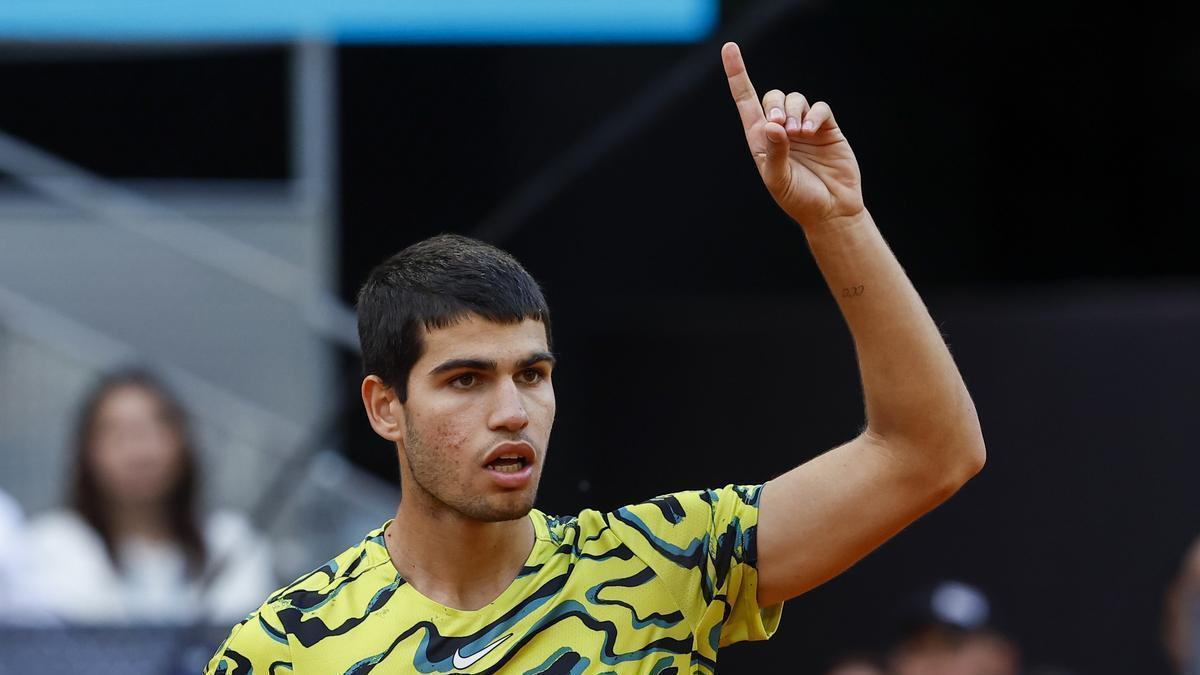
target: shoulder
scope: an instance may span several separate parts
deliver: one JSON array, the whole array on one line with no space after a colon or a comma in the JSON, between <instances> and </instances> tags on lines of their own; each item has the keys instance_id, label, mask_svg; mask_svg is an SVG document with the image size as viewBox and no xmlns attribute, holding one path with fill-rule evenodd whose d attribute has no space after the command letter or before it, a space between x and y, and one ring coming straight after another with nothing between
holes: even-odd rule
<instances>
[{"instance_id":1,"label":"shoulder","mask_svg":"<svg viewBox=\"0 0 1200 675\"><path fill-rule=\"evenodd\" d=\"M21 520L23 517L22 511L18 503L4 491L0 490L0 522L17 521Z\"/></svg>"},{"instance_id":2,"label":"shoulder","mask_svg":"<svg viewBox=\"0 0 1200 675\"><path fill-rule=\"evenodd\" d=\"M729 485L720 488L684 491L661 495L646 501L621 507L606 515L616 533L641 555L666 559L680 566L694 567L709 553L726 546L747 547L752 556L761 485Z\"/></svg>"},{"instance_id":3,"label":"shoulder","mask_svg":"<svg viewBox=\"0 0 1200 675\"><path fill-rule=\"evenodd\" d=\"M4 492L0 490L0 542L3 542L12 537L15 537L17 532L23 527L24 521L23 513L18 503Z\"/></svg>"},{"instance_id":4,"label":"shoulder","mask_svg":"<svg viewBox=\"0 0 1200 675\"><path fill-rule=\"evenodd\" d=\"M335 556L320 566L273 593L266 602L287 626L291 612L300 611L307 613L320 608L336 594L349 599L344 605L364 604L371 605L382 604L392 594L386 591L390 583L392 593L398 585L399 577L391 563L383 536L384 526L367 534L360 542ZM344 593L347 588L365 586L362 593Z\"/></svg>"},{"instance_id":5,"label":"shoulder","mask_svg":"<svg viewBox=\"0 0 1200 675\"><path fill-rule=\"evenodd\" d=\"M540 537L543 533L557 544L596 535L619 524L634 531L651 532L669 529L696 531L702 533L718 523L755 526L762 485L730 484L720 488L683 491L659 495L644 501L623 506L607 512L587 508L577 515L563 516L548 515L535 509L532 513Z\"/></svg>"},{"instance_id":6,"label":"shoulder","mask_svg":"<svg viewBox=\"0 0 1200 675\"><path fill-rule=\"evenodd\" d=\"M209 661L203 675L250 675L257 671L274 673L281 666L291 667L291 648L286 636L278 626L278 619L268 605L264 604L234 626L227 637Z\"/></svg>"},{"instance_id":7,"label":"shoulder","mask_svg":"<svg viewBox=\"0 0 1200 675\"><path fill-rule=\"evenodd\" d=\"M233 510L221 509L208 514L204 519L203 524L204 535L209 545L218 546L248 542L258 538L258 533L248 517L241 513Z\"/></svg>"},{"instance_id":8,"label":"shoulder","mask_svg":"<svg viewBox=\"0 0 1200 675\"><path fill-rule=\"evenodd\" d=\"M33 575L48 596L54 597L62 606L57 610L65 616L77 617L85 621L119 621L123 609L112 606L116 592L116 574L101 536L76 512L65 509L58 509L39 514L31 519L24 537L26 549L23 555L31 562Z\"/></svg>"},{"instance_id":9,"label":"shoulder","mask_svg":"<svg viewBox=\"0 0 1200 675\"><path fill-rule=\"evenodd\" d=\"M581 528L596 528L595 520L589 517L589 510L577 515L551 515L544 513L537 509L533 509L528 516L534 523L535 534L538 539L546 540L556 545L577 541Z\"/></svg>"},{"instance_id":10,"label":"shoulder","mask_svg":"<svg viewBox=\"0 0 1200 675\"><path fill-rule=\"evenodd\" d=\"M94 544L102 545L99 536L87 522L76 512L63 508L59 508L39 514L30 520L27 532L29 540L35 545L59 544L68 543L73 546Z\"/></svg>"},{"instance_id":11,"label":"shoulder","mask_svg":"<svg viewBox=\"0 0 1200 675\"><path fill-rule=\"evenodd\" d=\"M611 512L612 517L637 529L672 528L681 526L690 529L698 527L706 528L718 521L757 521L757 514L762 485L740 485L730 484L721 488L684 491L660 495L646 501L625 506Z\"/></svg>"}]
</instances>

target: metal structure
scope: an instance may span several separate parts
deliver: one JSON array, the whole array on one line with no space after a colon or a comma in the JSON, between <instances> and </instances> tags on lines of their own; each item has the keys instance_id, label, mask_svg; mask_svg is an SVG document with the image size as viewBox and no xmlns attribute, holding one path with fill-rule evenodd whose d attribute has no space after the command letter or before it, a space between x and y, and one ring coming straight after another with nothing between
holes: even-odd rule
<instances>
[{"instance_id":1,"label":"metal structure","mask_svg":"<svg viewBox=\"0 0 1200 675\"><path fill-rule=\"evenodd\" d=\"M282 181L118 181L106 179L0 131L0 171L11 179L0 194L0 484L33 510L51 506L59 497L69 423L82 390L97 374L115 366L137 362L155 369L179 390L198 422L212 502L250 509L253 483L293 450L322 411L333 406L335 346L357 350L353 313L332 291L336 260L336 46L311 40L291 46L291 176ZM58 56L55 47L44 48L48 59ZM29 50L22 50L21 59L34 60Z\"/></svg>"},{"instance_id":2,"label":"metal structure","mask_svg":"<svg viewBox=\"0 0 1200 675\"><path fill-rule=\"evenodd\" d=\"M112 181L0 131L0 170L13 180L0 188L0 484L33 511L55 504L64 474L68 424L81 391L99 372L133 361L156 369L178 388L198 422L211 502L262 514L305 509L303 504L272 503L291 496L273 487L272 476L309 476L315 466L328 474L340 455L322 452L331 441L329 412L341 403L334 398L336 348L358 350L353 313L334 293L338 173L336 44L325 37L290 42L291 175L283 181ZM475 229L476 236L500 244L612 148L631 137L709 73L714 45L725 39L752 40L805 0L768 0L749 10L723 34L699 45L673 67L652 80L633 101L550 161ZM227 42L39 43L6 56L26 62L93 55L200 52L237 48ZM379 483L356 490L325 489L324 500L348 493L346 513L365 514L361 495L393 498ZM343 479L364 487L371 481L344 466ZM703 18L705 2L698 2L684 15Z\"/></svg>"}]
</instances>

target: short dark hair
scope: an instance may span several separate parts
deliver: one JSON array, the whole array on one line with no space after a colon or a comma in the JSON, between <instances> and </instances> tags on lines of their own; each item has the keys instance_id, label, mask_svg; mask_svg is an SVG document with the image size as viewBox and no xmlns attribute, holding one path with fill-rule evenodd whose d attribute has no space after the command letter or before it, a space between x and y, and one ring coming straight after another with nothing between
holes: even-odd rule
<instances>
[{"instance_id":1,"label":"short dark hair","mask_svg":"<svg viewBox=\"0 0 1200 675\"><path fill-rule=\"evenodd\" d=\"M551 342L549 310L539 285L512 255L486 243L459 235L443 234L414 243L375 267L358 293L356 302L364 375L376 375L387 385L397 391L401 402L407 401L407 381L412 368L423 352L422 329L431 330L450 326L470 313L498 323L518 323L526 319L540 320L545 326L547 344Z\"/></svg>"}]
</instances>

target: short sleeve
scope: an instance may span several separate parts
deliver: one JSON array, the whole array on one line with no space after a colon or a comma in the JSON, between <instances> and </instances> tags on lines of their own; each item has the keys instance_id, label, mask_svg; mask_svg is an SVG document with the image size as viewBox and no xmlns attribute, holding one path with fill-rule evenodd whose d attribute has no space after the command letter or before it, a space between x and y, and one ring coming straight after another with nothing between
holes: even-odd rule
<instances>
[{"instance_id":1,"label":"short sleeve","mask_svg":"<svg viewBox=\"0 0 1200 675\"><path fill-rule=\"evenodd\" d=\"M272 675L292 672L291 651L287 638L276 615L269 605L264 605L234 627L229 636L208 663L203 675Z\"/></svg>"},{"instance_id":2,"label":"short sleeve","mask_svg":"<svg viewBox=\"0 0 1200 675\"><path fill-rule=\"evenodd\" d=\"M628 546L652 568L674 596L696 631L697 644L714 659L718 647L742 641L767 639L777 629L783 604L760 608L757 601L757 562L756 543L759 499L763 485L730 485L720 489L674 493L619 509L609 514L610 525Z\"/></svg>"}]
</instances>

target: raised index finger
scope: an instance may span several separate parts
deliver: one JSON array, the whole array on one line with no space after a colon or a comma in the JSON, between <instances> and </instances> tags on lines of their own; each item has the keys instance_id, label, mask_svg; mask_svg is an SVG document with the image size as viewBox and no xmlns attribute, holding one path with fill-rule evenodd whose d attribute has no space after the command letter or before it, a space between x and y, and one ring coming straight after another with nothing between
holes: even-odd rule
<instances>
[{"instance_id":1,"label":"raised index finger","mask_svg":"<svg viewBox=\"0 0 1200 675\"><path fill-rule=\"evenodd\" d=\"M736 104L745 130L749 131L754 125L765 120L764 112L747 72L739 47L736 43L728 42L722 47L721 55L731 92Z\"/></svg>"}]
</instances>

